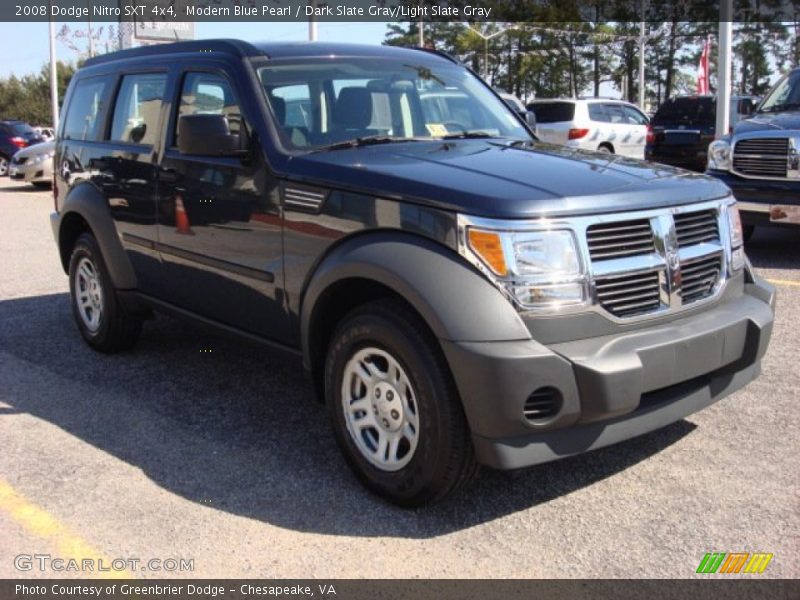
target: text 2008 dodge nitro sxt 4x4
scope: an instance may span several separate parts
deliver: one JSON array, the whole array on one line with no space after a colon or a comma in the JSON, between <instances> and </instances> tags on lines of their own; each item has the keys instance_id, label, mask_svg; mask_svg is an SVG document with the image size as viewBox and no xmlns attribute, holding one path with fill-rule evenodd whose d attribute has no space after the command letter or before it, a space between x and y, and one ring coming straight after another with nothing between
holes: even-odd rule
<instances>
[{"instance_id":1,"label":"text 2008 dodge nitro sxt 4x4","mask_svg":"<svg viewBox=\"0 0 800 600\"><path fill-rule=\"evenodd\" d=\"M413 506L440 499L467 481L481 464L510 470L602 447L667 425L735 391L756 377L772 331L774 291L753 273L743 252L740 220L728 187L714 179L614 156L584 153L537 142L523 121L482 80L447 57L422 50L323 44L251 44L223 40L181 43L123 51L90 60L71 81L57 143L54 228L64 268L69 274L73 312L82 336L94 349L109 352L130 348L140 334L142 320L155 310L187 317L300 355L329 411L336 438L353 469L368 487L399 505Z\"/></svg>"}]
</instances>

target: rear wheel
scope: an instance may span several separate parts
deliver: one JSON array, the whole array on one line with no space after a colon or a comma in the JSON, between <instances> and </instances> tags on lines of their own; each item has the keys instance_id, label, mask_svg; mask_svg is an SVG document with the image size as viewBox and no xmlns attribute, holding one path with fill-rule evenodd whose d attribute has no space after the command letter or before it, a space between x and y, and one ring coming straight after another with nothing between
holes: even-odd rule
<instances>
[{"instance_id":1,"label":"rear wheel","mask_svg":"<svg viewBox=\"0 0 800 600\"><path fill-rule=\"evenodd\" d=\"M609 146L604 144L605 145L600 145L597 150L597 152L604 154L613 154L613 150Z\"/></svg>"},{"instance_id":2,"label":"rear wheel","mask_svg":"<svg viewBox=\"0 0 800 600\"><path fill-rule=\"evenodd\" d=\"M91 234L83 233L77 240L73 248L69 269L71 303L74 317L81 335L92 348L102 352L111 353L125 350L133 346L138 339L142 326L141 320L127 315L118 301L96 240Z\"/></svg>"},{"instance_id":3,"label":"rear wheel","mask_svg":"<svg viewBox=\"0 0 800 600\"><path fill-rule=\"evenodd\" d=\"M348 315L336 330L328 352L325 368L325 395L337 441L354 472L367 487L393 503L407 507L413 507L437 501L452 493L470 480L478 470L466 421L457 392L440 349L417 315L397 301L384 301L367 304Z\"/></svg>"},{"instance_id":4,"label":"rear wheel","mask_svg":"<svg viewBox=\"0 0 800 600\"><path fill-rule=\"evenodd\" d=\"M8 159L4 156L0 155L0 177L8 176L9 163Z\"/></svg>"}]
</instances>

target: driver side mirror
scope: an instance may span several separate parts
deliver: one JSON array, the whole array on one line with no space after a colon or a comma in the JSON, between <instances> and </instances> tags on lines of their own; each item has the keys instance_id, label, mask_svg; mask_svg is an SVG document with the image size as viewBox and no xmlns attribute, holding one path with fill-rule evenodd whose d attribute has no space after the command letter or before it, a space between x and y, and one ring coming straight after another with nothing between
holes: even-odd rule
<instances>
[{"instance_id":1,"label":"driver side mirror","mask_svg":"<svg viewBox=\"0 0 800 600\"><path fill-rule=\"evenodd\" d=\"M241 156L247 152L248 142L244 127L240 124L240 133L236 134L230 132L228 121L226 116L222 114L195 114L180 116L178 123L178 148L181 154L203 156Z\"/></svg>"}]
</instances>

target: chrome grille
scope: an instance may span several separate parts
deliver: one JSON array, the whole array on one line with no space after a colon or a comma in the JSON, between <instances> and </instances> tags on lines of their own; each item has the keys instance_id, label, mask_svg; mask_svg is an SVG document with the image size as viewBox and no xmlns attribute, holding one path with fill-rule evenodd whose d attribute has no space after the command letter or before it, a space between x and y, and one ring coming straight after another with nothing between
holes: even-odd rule
<instances>
[{"instance_id":1,"label":"chrome grille","mask_svg":"<svg viewBox=\"0 0 800 600\"><path fill-rule=\"evenodd\" d=\"M706 242L718 241L720 240L717 216L716 211L712 210L676 214L674 218L678 247L685 247Z\"/></svg>"},{"instance_id":2,"label":"chrome grille","mask_svg":"<svg viewBox=\"0 0 800 600\"><path fill-rule=\"evenodd\" d=\"M597 299L601 306L616 317L628 317L661 309L659 271L650 271L642 273L614 275L595 279L595 286Z\"/></svg>"},{"instance_id":3,"label":"chrome grille","mask_svg":"<svg viewBox=\"0 0 800 600\"><path fill-rule=\"evenodd\" d=\"M735 143L733 153L733 170L744 175L758 177L770 177L785 178L787 174L787 159L789 151L789 138L756 138L739 140Z\"/></svg>"},{"instance_id":4,"label":"chrome grille","mask_svg":"<svg viewBox=\"0 0 800 600\"><path fill-rule=\"evenodd\" d=\"M648 219L611 223L602 223L590 226L587 230L587 243L592 260L600 260L633 256L648 254L655 251L651 225Z\"/></svg>"},{"instance_id":5,"label":"chrome grille","mask_svg":"<svg viewBox=\"0 0 800 600\"><path fill-rule=\"evenodd\" d=\"M722 255L715 255L681 263L681 277L682 281L680 294L684 305L710 296L714 291L720 279L722 268Z\"/></svg>"}]
</instances>

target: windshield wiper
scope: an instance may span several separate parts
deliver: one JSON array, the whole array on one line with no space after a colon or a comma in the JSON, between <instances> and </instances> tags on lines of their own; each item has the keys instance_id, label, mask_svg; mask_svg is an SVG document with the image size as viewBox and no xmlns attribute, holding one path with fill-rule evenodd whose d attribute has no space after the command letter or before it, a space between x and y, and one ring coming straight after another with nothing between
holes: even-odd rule
<instances>
[{"instance_id":1,"label":"windshield wiper","mask_svg":"<svg viewBox=\"0 0 800 600\"><path fill-rule=\"evenodd\" d=\"M796 109L800 109L800 102L793 102L787 103L776 104L758 111L764 113L771 112L777 112L785 110Z\"/></svg>"},{"instance_id":2,"label":"windshield wiper","mask_svg":"<svg viewBox=\"0 0 800 600\"><path fill-rule=\"evenodd\" d=\"M445 140L460 139L480 139L495 138L502 137L490 133L485 131L462 131L462 132L444 135L439 138Z\"/></svg>"},{"instance_id":3,"label":"windshield wiper","mask_svg":"<svg viewBox=\"0 0 800 600\"><path fill-rule=\"evenodd\" d=\"M420 139L411 137L401 137L382 135L374 135L370 136L364 136L336 143L319 148L315 152L362 147L372 145L376 145L392 143L421 141Z\"/></svg>"}]
</instances>

